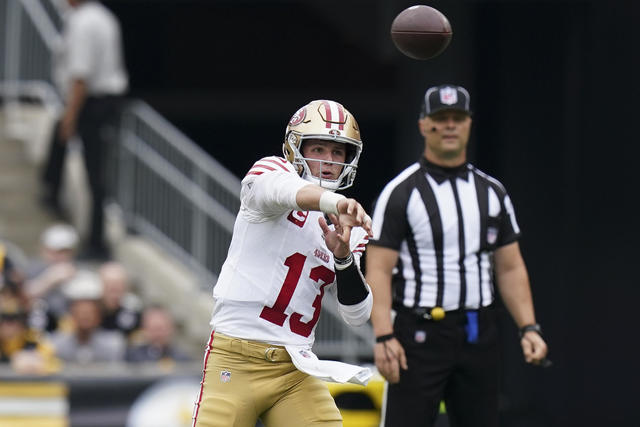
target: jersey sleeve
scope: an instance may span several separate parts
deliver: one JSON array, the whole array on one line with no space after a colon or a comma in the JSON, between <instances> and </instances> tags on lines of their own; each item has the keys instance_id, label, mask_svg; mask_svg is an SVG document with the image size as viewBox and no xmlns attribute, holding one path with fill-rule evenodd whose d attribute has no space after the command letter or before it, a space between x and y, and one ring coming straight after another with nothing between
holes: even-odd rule
<instances>
[{"instance_id":1,"label":"jersey sleeve","mask_svg":"<svg viewBox=\"0 0 640 427\"><path fill-rule=\"evenodd\" d=\"M355 263L357 267L362 285L365 287L368 293L364 300L358 303L349 305L343 304L338 300L338 310L344 322L352 326L359 326L367 322L370 317L373 303L373 299L370 286L366 282L365 278L360 271L361 267L361 260L367 245L369 238L365 230L360 227L355 227L352 231L350 244ZM337 293L337 288L333 287L332 289Z\"/></svg>"},{"instance_id":2,"label":"jersey sleeve","mask_svg":"<svg viewBox=\"0 0 640 427\"><path fill-rule=\"evenodd\" d=\"M241 213L249 222L262 222L271 219L291 210L301 210L295 201L298 190L310 183L299 177L292 165L283 158L272 156L261 159L254 164L242 180L241 195Z\"/></svg>"},{"instance_id":3,"label":"jersey sleeve","mask_svg":"<svg viewBox=\"0 0 640 427\"><path fill-rule=\"evenodd\" d=\"M502 203L503 215L501 215L501 220L500 227L496 244L499 247L509 244L517 240L520 236L520 229L516 220L514 208L510 198L505 192L502 199Z\"/></svg>"},{"instance_id":4,"label":"jersey sleeve","mask_svg":"<svg viewBox=\"0 0 640 427\"><path fill-rule=\"evenodd\" d=\"M351 251L353 254L356 263L360 268L361 259L366 249L366 245L367 245L369 241L369 237L364 229L360 227L357 227L352 230L350 246L351 244Z\"/></svg>"},{"instance_id":5,"label":"jersey sleeve","mask_svg":"<svg viewBox=\"0 0 640 427\"><path fill-rule=\"evenodd\" d=\"M520 229L516 220L515 211L511 200L503 184L492 177L489 182L489 188L493 193L490 197L494 197L498 199L500 212L498 216L498 223L494 225L497 229L497 234L495 243L495 247L501 247L509 244L519 239L521 234Z\"/></svg>"},{"instance_id":6,"label":"jersey sleeve","mask_svg":"<svg viewBox=\"0 0 640 427\"><path fill-rule=\"evenodd\" d=\"M374 205L372 220L373 236L369 243L385 247L396 250L400 249L401 244L407 233L408 223L406 212L408 197L405 186L398 186L392 187L388 185L383 190Z\"/></svg>"},{"instance_id":7,"label":"jersey sleeve","mask_svg":"<svg viewBox=\"0 0 640 427\"><path fill-rule=\"evenodd\" d=\"M365 281L363 286L366 286L368 293L365 299L357 304L349 305L345 305L338 302L338 306L339 312L344 322L351 326L360 326L366 323L369 319L371 314L373 303L373 298L370 286Z\"/></svg>"}]
</instances>

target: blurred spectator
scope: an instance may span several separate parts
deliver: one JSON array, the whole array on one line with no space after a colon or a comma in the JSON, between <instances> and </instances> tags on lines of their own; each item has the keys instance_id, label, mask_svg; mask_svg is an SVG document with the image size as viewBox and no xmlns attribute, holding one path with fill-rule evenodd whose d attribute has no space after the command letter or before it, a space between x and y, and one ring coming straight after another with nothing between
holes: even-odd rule
<instances>
[{"instance_id":1,"label":"blurred spectator","mask_svg":"<svg viewBox=\"0 0 640 427\"><path fill-rule=\"evenodd\" d=\"M67 301L60 287L76 274L76 262L74 258L79 237L74 228L67 224L55 224L45 229L41 236L41 247L39 259L33 260L27 268L26 274L25 291L26 296L32 301L31 306L32 310L30 324L40 330L54 331L57 327L57 319L67 312Z\"/></svg>"},{"instance_id":2,"label":"blurred spectator","mask_svg":"<svg viewBox=\"0 0 640 427\"><path fill-rule=\"evenodd\" d=\"M124 65L120 24L115 15L97 0L67 0L71 7L64 21L62 47L57 53L54 78L65 100L65 109L55 128L48 159L43 175L48 192L43 201L59 212L58 196L68 141L78 133L83 143L83 154L92 198L89 235L81 257L88 259L109 259L109 253L104 236L104 217L103 204L106 193L105 172L108 145L112 144L114 132L109 133L107 129L117 121L124 93L128 90L128 77Z\"/></svg>"},{"instance_id":3,"label":"blurred spectator","mask_svg":"<svg viewBox=\"0 0 640 427\"><path fill-rule=\"evenodd\" d=\"M143 312L141 334L139 342L130 346L127 352L126 360L132 362L161 362L186 361L191 358L177 348L173 342L175 331L174 319L171 314L166 308L159 306L149 306Z\"/></svg>"},{"instance_id":4,"label":"blurred spectator","mask_svg":"<svg viewBox=\"0 0 640 427\"><path fill-rule=\"evenodd\" d=\"M24 291L24 273L15 266L8 252L7 242L0 242L0 362L11 362L15 370L25 373L46 373L52 368L48 362L53 348L42 345L37 330L31 330L28 325L28 316L30 301Z\"/></svg>"},{"instance_id":5,"label":"blurred spectator","mask_svg":"<svg viewBox=\"0 0 640 427\"><path fill-rule=\"evenodd\" d=\"M49 343L35 331L27 327L27 313L19 298L12 294L6 287L0 291L0 363L10 363L12 368L18 373L28 375L56 373L60 366L60 362L55 356L53 346Z\"/></svg>"},{"instance_id":6,"label":"blurred spectator","mask_svg":"<svg viewBox=\"0 0 640 427\"><path fill-rule=\"evenodd\" d=\"M103 330L100 326L102 320L100 301L102 297L102 284L97 274L87 270L81 270L64 286L64 291L70 302L69 311L69 323L61 322L61 328L53 334L51 339L56 350L56 354L64 361L77 363L112 362L123 360L126 347L126 342L124 337L120 332Z\"/></svg>"},{"instance_id":7,"label":"blurred spectator","mask_svg":"<svg viewBox=\"0 0 640 427\"><path fill-rule=\"evenodd\" d=\"M24 279L24 273L15 266L12 260L9 256L7 248L3 242L0 242L0 291L8 291L14 294L22 294L22 286Z\"/></svg>"},{"instance_id":8,"label":"blurred spectator","mask_svg":"<svg viewBox=\"0 0 640 427\"><path fill-rule=\"evenodd\" d=\"M30 296L35 298L44 296L63 282L71 278L75 272L75 252L79 237L74 227L68 224L58 223L50 226L43 231L40 241L40 258L31 261L27 269L27 278L28 282L26 290Z\"/></svg>"},{"instance_id":9,"label":"blurred spectator","mask_svg":"<svg viewBox=\"0 0 640 427\"><path fill-rule=\"evenodd\" d=\"M102 306L103 310L102 327L107 330L118 330L124 333L127 337L140 326L140 318L141 304L139 298L134 294L130 292L130 280L127 272L123 265L115 261L111 261L103 264L99 269L99 273L103 286Z\"/></svg>"}]
</instances>

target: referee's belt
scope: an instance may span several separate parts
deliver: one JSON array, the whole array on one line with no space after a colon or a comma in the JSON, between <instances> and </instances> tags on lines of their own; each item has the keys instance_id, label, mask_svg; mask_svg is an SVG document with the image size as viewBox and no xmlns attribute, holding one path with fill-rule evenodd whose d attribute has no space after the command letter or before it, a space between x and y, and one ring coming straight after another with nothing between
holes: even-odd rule
<instances>
[{"instance_id":1,"label":"referee's belt","mask_svg":"<svg viewBox=\"0 0 640 427\"><path fill-rule=\"evenodd\" d=\"M471 311L476 311L480 314L484 313L493 308L493 304L477 309L458 309L445 311L439 307L408 307L398 304L393 304L393 309L397 312L395 313L406 315L417 318L420 320L431 321L438 321L442 320L455 321L459 319L462 320L466 319L465 313Z\"/></svg>"}]
</instances>

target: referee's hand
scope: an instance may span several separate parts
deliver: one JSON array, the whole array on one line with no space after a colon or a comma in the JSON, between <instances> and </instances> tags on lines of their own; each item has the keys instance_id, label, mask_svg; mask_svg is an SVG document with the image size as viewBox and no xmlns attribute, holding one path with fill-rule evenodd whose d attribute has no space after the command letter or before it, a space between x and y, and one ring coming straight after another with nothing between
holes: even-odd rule
<instances>
[{"instance_id":1,"label":"referee's hand","mask_svg":"<svg viewBox=\"0 0 640 427\"><path fill-rule=\"evenodd\" d=\"M400 369L406 370L408 369L406 357L403 347L396 338L392 338L380 343L376 343L374 347L374 357L376 366L381 375L390 383L398 383L400 379Z\"/></svg>"},{"instance_id":2,"label":"referee's hand","mask_svg":"<svg viewBox=\"0 0 640 427\"><path fill-rule=\"evenodd\" d=\"M535 365L541 364L546 358L548 350L547 345L543 338L535 331L528 331L521 337L521 345L524 357L527 363L531 363Z\"/></svg>"}]
</instances>

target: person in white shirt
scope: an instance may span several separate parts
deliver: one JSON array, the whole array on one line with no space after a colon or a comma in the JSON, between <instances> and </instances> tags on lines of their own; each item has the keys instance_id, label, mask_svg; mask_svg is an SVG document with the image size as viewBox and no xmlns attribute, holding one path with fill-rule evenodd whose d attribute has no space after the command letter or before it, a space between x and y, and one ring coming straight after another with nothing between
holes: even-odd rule
<instances>
[{"instance_id":1,"label":"person in white shirt","mask_svg":"<svg viewBox=\"0 0 640 427\"><path fill-rule=\"evenodd\" d=\"M213 330L206 349L202 386L194 407L193 427L254 427L259 418L265 426L342 426L341 416L327 387L319 378L340 382L366 383L371 374L368 370L334 361L319 361L311 351L325 291L337 294L338 308L344 321L351 325L363 325L369 318L372 305L371 291L360 271L360 259L371 232L371 220L358 201L334 193L353 184L362 147L362 141L356 120L340 103L327 100L316 100L299 109L289 121L283 146L284 157L267 157L255 162L242 181L241 203L227 257L213 291L214 307L211 323Z\"/></svg>"},{"instance_id":2,"label":"person in white shirt","mask_svg":"<svg viewBox=\"0 0 640 427\"><path fill-rule=\"evenodd\" d=\"M126 339L120 331L109 331L101 328L101 309L100 302L103 292L103 285L97 273L90 270L84 269L77 272L73 279L64 284L63 291L69 302L69 317L63 321L58 329L49 336L55 349L55 353L62 361L70 364L115 363L124 361L126 349Z\"/></svg>"},{"instance_id":3,"label":"person in white shirt","mask_svg":"<svg viewBox=\"0 0 640 427\"><path fill-rule=\"evenodd\" d=\"M63 42L58 56L55 77L60 91L65 100L65 109L56 127L43 179L49 187L45 202L59 212L58 197L67 142L75 133L79 135L83 143L83 152L92 198L89 235L81 257L102 259L109 258L104 240L103 217L103 203L105 195L105 163L107 147L109 143L105 127L115 122L125 93L128 89L128 76L124 66L120 25L114 14L97 0L67 0L71 7L65 19L63 31Z\"/></svg>"}]
</instances>

